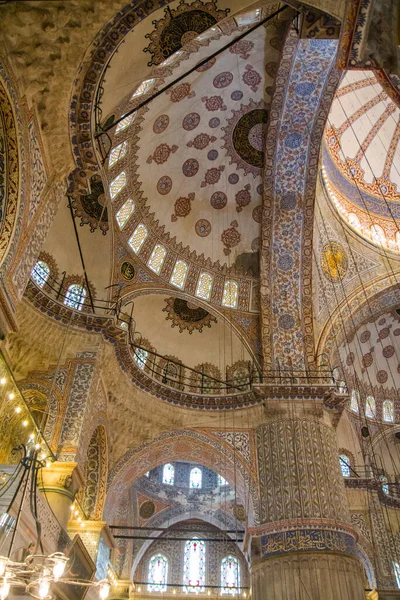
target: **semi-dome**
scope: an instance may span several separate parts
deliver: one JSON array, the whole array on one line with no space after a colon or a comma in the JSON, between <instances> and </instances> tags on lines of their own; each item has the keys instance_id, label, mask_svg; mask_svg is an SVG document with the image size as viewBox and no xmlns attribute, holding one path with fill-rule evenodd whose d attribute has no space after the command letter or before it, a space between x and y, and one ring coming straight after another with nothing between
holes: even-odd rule
<instances>
[{"instance_id":1,"label":"semi-dome","mask_svg":"<svg viewBox=\"0 0 400 600\"><path fill-rule=\"evenodd\" d=\"M323 151L323 175L329 195L335 206L351 227L373 243L400 252L400 233L396 222L400 217L400 172L398 168L400 157L399 141L400 137L399 107L389 98L372 71L347 71L337 92L327 121Z\"/></svg>"}]
</instances>

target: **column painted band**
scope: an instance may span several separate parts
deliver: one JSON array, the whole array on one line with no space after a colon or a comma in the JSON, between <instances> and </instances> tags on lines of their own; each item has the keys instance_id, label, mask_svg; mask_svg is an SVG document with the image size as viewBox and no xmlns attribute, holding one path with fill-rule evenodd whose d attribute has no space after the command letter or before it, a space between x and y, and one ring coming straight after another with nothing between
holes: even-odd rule
<instances>
[{"instance_id":1,"label":"column painted band","mask_svg":"<svg viewBox=\"0 0 400 600\"><path fill-rule=\"evenodd\" d=\"M264 535L261 538L261 548L262 558L266 558L277 555L298 552L336 552L353 556L357 555L356 539L351 535L345 532L319 529L294 529L296 530L286 531Z\"/></svg>"}]
</instances>

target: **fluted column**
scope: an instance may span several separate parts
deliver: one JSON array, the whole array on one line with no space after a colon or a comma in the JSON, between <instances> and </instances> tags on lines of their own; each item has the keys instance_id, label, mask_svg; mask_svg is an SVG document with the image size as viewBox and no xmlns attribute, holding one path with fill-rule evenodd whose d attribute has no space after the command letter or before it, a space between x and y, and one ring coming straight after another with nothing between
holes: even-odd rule
<instances>
[{"instance_id":1,"label":"fluted column","mask_svg":"<svg viewBox=\"0 0 400 600\"><path fill-rule=\"evenodd\" d=\"M257 441L260 494L260 519L263 524L253 530L252 553L252 591L254 599L285 600L365 600L363 570L357 555L357 539L350 523L346 496L338 458L335 429L339 416L333 404L329 409L320 398L310 398L265 399L264 423L259 426L256 433Z\"/></svg>"}]
</instances>

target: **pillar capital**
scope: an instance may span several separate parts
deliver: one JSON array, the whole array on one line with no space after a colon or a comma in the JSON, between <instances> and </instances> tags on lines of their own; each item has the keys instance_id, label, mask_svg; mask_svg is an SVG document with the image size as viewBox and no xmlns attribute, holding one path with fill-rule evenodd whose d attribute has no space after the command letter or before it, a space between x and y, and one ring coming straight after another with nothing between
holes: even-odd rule
<instances>
[{"instance_id":1,"label":"pillar capital","mask_svg":"<svg viewBox=\"0 0 400 600\"><path fill-rule=\"evenodd\" d=\"M105 521L83 520L79 521L75 520L71 520L68 524L68 533L72 539L76 535L80 536L88 552L95 564L97 561L97 556L100 540L102 536L106 545L110 549L115 547L114 539L110 530L106 522Z\"/></svg>"},{"instance_id":2,"label":"pillar capital","mask_svg":"<svg viewBox=\"0 0 400 600\"><path fill-rule=\"evenodd\" d=\"M43 467L39 472L38 482L40 491L51 492L57 492L58 494L65 495L73 501L76 493L83 484L84 481L82 472L76 462L62 462L56 461L48 467Z\"/></svg>"}]
</instances>

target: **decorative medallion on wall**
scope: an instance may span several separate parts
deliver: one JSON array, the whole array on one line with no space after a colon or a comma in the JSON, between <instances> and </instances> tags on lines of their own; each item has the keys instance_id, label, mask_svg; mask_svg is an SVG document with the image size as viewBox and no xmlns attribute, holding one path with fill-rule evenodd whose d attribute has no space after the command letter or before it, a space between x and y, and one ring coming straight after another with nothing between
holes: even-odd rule
<instances>
[{"instance_id":1,"label":"decorative medallion on wall","mask_svg":"<svg viewBox=\"0 0 400 600\"><path fill-rule=\"evenodd\" d=\"M135 275L135 269L133 265L133 264L128 261L124 261L121 266L120 271L123 279L127 281L131 281L134 279Z\"/></svg>"},{"instance_id":2,"label":"decorative medallion on wall","mask_svg":"<svg viewBox=\"0 0 400 600\"><path fill-rule=\"evenodd\" d=\"M254 177L260 175L264 162L264 142L268 120L268 112L264 107L263 101L255 103L252 99L246 107L242 105L238 111L232 110L233 116L227 120L227 125L221 129L226 132L223 138L225 142L223 147L227 150L227 154L230 158L230 164L236 164L236 169L243 169L245 174L252 173Z\"/></svg>"},{"instance_id":3,"label":"decorative medallion on wall","mask_svg":"<svg viewBox=\"0 0 400 600\"><path fill-rule=\"evenodd\" d=\"M200 332L202 332L203 327L211 327L212 322L217 322L216 318L204 309L183 299L171 297L165 299L166 307L162 309L164 313L167 312L167 319L172 321L171 327L179 327L180 332L186 330L191 334L195 328Z\"/></svg>"},{"instance_id":4,"label":"decorative medallion on wall","mask_svg":"<svg viewBox=\"0 0 400 600\"><path fill-rule=\"evenodd\" d=\"M237 504L234 508L234 512L235 516L238 520L242 522L246 521L246 512L244 506L241 504Z\"/></svg>"},{"instance_id":5,"label":"decorative medallion on wall","mask_svg":"<svg viewBox=\"0 0 400 600\"><path fill-rule=\"evenodd\" d=\"M139 515L142 519L147 520L153 516L155 512L156 507L153 501L144 501L140 506L139 511Z\"/></svg>"},{"instance_id":6,"label":"decorative medallion on wall","mask_svg":"<svg viewBox=\"0 0 400 600\"><path fill-rule=\"evenodd\" d=\"M330 281L336 283L341 281L346 275L348 268L348 257L342 245L336 242L330 242L325 245L321 253L321 264L324 275Z\"/></svg>"},{"instance_id":7,"label":"decorative medallion on wall","mask_svg":"<svg viewBox=\"0 0 400 600\"><path fill-rule=\"evenodd\" d=\"M149 52L152 57L147 66L158 65L178 50L185 44L189 42L200 34L208 29L227 16L230 11L229 9L222 10L218 10L215 2L204 3L200 0L196 0L190 4L186 4L185 0L181 0L177 8L171 10L168 6L165 10L165 14L164 18L157 20L153 20L154 30L144 36L151 40L149 46L144 48L144 52Z\"/></svg>"},{"instance_id":8,"label":"decorative medallion on wall","mask_svg":"<svg viewBox=\"0 0 400 600\"><path fill-rule=\"evenodd\" d=\"M100 175L96 174L90 178L90 193L73 198L71 201L75 217L81 217L81 226L89 224L91 232L93 232L99 228L100 228L104 236L109 229L107 208L105 206L106 198L104 192L104 187Z\"/></svg>"}]
</instances>

